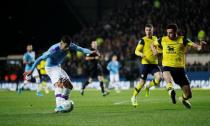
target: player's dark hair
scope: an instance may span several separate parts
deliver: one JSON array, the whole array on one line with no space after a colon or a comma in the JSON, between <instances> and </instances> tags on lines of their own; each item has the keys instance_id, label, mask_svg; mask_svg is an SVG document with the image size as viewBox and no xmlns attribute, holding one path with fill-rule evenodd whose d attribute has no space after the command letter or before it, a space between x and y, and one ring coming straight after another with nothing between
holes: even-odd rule
<instances>
[{"instance_id":1,"label":"player's dark hair","mask_svg":"<svg viewBox=\"0 0 210 126\"><path fill-rule=\"evenodd\" d=\"M177 24L173 23L172 24L168 24L166 27L166 29L173 29L176 33L178 31L178 27Z\"/></svg>"},{"instance_id":2,"label":"player's dark hair","mask_svg":"<svg viewBox=\"0 0 210 126\"><path fill-rule=\"evenodd\" d=\"M153 25L151 24L146 24L145 27L153 28Z\"/></svg>"},{"instance_id":3,"label":"player's dark hair","mask_svg":"<svg viewBox=\"0 0 210 126\"><path fill-rule=\"evenodd\" d=\"M72 42L72 38L70 36L66 35L64 35L63 37L62 35L61 41L63 41L65 43L70 44Z\"/></svg>"},{"instance_id":4,"label":"player's dark hair","mask_svg":"<svg viewBox=\"0 0 210 126\"><path fill-rule=\"evenodd\" d=\"M33 46L31 45L33 44L29 43L25 46Z\"/></svg>"}]
</instances>

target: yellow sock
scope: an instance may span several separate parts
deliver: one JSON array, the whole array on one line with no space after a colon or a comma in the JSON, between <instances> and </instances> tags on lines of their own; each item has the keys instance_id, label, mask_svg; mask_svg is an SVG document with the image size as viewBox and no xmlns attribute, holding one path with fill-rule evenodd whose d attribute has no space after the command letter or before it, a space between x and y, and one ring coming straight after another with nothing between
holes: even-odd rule
<instances>
[{"instance_id":1,"label":"yellow sock","mask_svg":"<svg viewBox=\"0 0 210 126\"><path fill-rule=\"evenodd\" d=\"M183 92L182 96L184 100L188 100L185 94Z\"/></svg>"},{"instance_id":2,"label":"yellow sock","mask_svg":"<svg viewBox=\"0 0 210 126\"><path fill-rule=\"evenodd\" d=\"M151 81L150 82L148 86L148 88L153 87L151 86L156 86L160 84L160 80L159 79L155 79Z\"/></svg>"},{"instance_id":3,"label":"yellow sock","mask_svg":"<svg viewBox=\"0 0 210 126\"><path fill-rule=\"evenodd\" d=\"M143 86L141 83L138 83L134 90L133 95L133 96L137 96L138 94L141 90Z\"/></svg>"},{"instance_id":4,"label":"yellow sock","mask_svg":"<svg viewBox=\"0 0 210 126\"><path fill-rule=\"evenodd\" d=\"M42 85L43 87L46 86L46 82L44 81L42 81Z\"/></svg>"},{"instance_id":5,"label":"yellow sock","mask_svg":"<svg viewBox=\"0 0 210 126\"><path fill-rule=\"evenodd\" d=\"M42 88L42 85L40 84L38 84L38 87L37 92L41 92Z\"/></svg>"},{"instance_id":6,"label":"yellow sock","mask_svg":"<svg viewBox=\"0 0 210 126\"><path fill-rule=\"evenodd\" d=\"M47 84L44 80L42 83L42 88L46 89L45 90L45 93L48 94L49 92L47 85Z\"/></svg>"},{"instance_id":7,"label":"yellow sock","mask_svg":"<svg viewBox=\"0 0 210 126\"><path fill-rule=\"evenodd\" d=\"M173 89L173 87L172 83L167 83L166 86L167 90Z\"/></svg>"},{"instance_id":8,"label":"yellow sock","mask_svg":"<svg viewBox=\"0 0 210 126\"><path fill-rule=\"evenodd\" d=\"M172 89L173 91L173 84L171 83L167 83L166 86L167 89L170 96Z\"/></svg>"}]
</instances>

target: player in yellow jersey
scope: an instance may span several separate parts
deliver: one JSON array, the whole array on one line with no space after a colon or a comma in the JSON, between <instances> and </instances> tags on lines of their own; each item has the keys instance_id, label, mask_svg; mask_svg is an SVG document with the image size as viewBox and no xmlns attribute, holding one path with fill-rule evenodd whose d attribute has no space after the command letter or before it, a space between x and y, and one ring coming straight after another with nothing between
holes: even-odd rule
<instances>
[{"instance_id":1,"label":"player in yellow jersey","mask_svg":"<svg viewBox=\"0 0 210 126\"><path fill-rule=\"evenodd\" d=\"M188 39L183 36L180 36L177 34L178 28L176 24L168 24L166 28L167 36L164 36L157 41L151 46L153 51L154 56L155 55L157 54L157 49L156 51L157 46L161 46L162 48L163 57L162 61L163 69L163 77L166 82L166 87L170 96L171 96L172 102L172 103L176 104L176 94L172 84L172 80L173 78L174 82L180 86L183 92L183 94L180 98L181 101L186 108L191 108L191 103L190 105L189 99L192 98L192 94L189 81L187 76L185 73L185 62L186 50L187 46L191 46L197 49L198 51L202 49L202 44L197 44Z\"/></svg>"},{"instance_id":2,"label":"player in yellow jersey","mask_svg":"<svg viewBox=\"0 0 210 126\"><path fill-rule=\"evenodd\" d=\"M138 94L144 86L147 78L147 75L150 73L154 75L154 80L152 80L146 88L146 96L149 96L149 88L153 86L156 86L160 84L161 74L160 70L158 67L158 63L157 56L153 55L153 53L151 49L151 44L158 40L156 36L153 36L153 27L151 24L147 24L146 26L145 24L145 32L146 36L141 39L138 44L135 50L135 53L136 55L141 57L142 58L141 63L141 67L140 80L138 84L136 86L134 90L133 95L131 98L132 105L135 107L138 105L137 100L137 96Z\"/></svg>"},{"instance_id":3,"label":"player in yellow jersey","mask_svg":"<svg viewBox=\"0 0 210 126\"><path fill-rule=\"evenodd\" d=\"M42 60L37 66L41 81L41 85L38 86L38 87L41 91L41 89L45 89L44 90L47 95L49 92L49 91L48 87L47 82L49 79L46 72L45 67L46 61L44 60Z\"/></svg>"}]
</instances>

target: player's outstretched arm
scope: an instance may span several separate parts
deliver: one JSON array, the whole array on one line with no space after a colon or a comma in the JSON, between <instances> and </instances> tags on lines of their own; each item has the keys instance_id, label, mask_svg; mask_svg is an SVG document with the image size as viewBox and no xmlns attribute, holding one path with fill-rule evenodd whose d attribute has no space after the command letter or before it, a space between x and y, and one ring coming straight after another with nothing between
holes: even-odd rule
<instances>
[{"instance_id":1,"label":"player's outstretched arm","mask_svg":"<svg viewBox=\"0 0 210 126\"><path fill-rule=\"evenodd\" d=\"M51 54L50 52L45 52L45 53L36 59L32 66L30 71L24 73L24 76L31 75L33 71L40 62L40 61L45 59L49 57Z\"/></svg>"},{"instance_id":2,"label":"player's outstretched arm","mask_svg":"<svg viewBox=\"0 0 210 126\"><path fill-rule=\"evenodd\" d=\"M71 43L69 49L72 49L76 51L79 51L86 54L91 54L95 52L93 51L92 51L86 48L83 48L73 43Z\"/></svg>"},{"instance_id":3,"label":"player's outstretched arm","mask_svg":"<svg viewBox=\"0 0 210 126\"><path fill-rule=\"evenodd\" d=\"M194 49L195 47L198 51L202 50L202 46L205 44L208 44L204 41L200 41L199 44L197 44L193 42L189 42L189 45L193 47Z\"/></svg>"}]
</instances>

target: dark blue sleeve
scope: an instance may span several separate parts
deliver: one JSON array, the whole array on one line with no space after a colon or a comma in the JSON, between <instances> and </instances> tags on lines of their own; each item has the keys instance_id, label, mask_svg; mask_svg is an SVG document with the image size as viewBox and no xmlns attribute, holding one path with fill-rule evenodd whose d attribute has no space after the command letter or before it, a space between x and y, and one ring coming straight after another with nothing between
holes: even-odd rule
<instances>
[{"instance_id":1,"label":"dark blue sleeve","mask_svg":"<svg viewBox=\"0 0 210 126\"><path fill-rule=\"evenodd\" d=\"M144 39L140 39L138 43L139 44L144 45L145 43L144 44Z\"/></svg>"},{"instance_id":2,"label":"dark blue sleeve","mask_svg":"<svg viewBox=\"0 0 210 126\"><path fill-rule=\"evenodd\" d=\"M184 35L183 42L184 47L185 46L190 42L192 41L188 38L187 39Z\"/></svg>"},{"instance_id":3,"label":"dark blue sleeve","mask_svg":"<svg viewBox=\"0 0 210 126\"><path fill-rule=\"evenodd\" d=\"M160 37L159 39L158 37L158 42L160 46L162 46L161 41L162 43L162 37Z\"/></svg>"}]
</instances>

